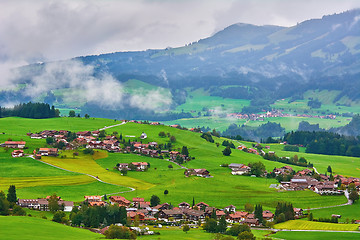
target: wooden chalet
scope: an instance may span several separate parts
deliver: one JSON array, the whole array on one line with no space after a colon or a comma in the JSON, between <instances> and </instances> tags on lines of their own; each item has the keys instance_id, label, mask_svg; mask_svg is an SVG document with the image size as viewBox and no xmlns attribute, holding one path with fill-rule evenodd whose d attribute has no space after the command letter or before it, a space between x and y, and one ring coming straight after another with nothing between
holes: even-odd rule
<instances>
[{"instance_id":1,"label":"wooden chalet","mask_svg":"<svg viewBox=\"0 0 360 240\"><path fill-rule=\"evenodd\" d=\"M23 149L25 147L26 143L25 141L5 141L5 143L1 145L3 146L1 147L16 148Z\"/></svg>"}]
</instances>

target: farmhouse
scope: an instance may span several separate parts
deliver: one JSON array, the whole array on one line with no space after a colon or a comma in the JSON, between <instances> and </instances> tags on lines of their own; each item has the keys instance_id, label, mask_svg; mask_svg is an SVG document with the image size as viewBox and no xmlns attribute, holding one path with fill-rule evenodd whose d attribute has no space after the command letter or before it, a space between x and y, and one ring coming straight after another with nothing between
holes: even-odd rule
<instances>
[{"instance_id":1,"label":"farmhouse","mask_svg":"<svg viewBox=\"0 0 360 240\"><path fill-rule=\"evenodd\" d=\"M172 209L170 210L163 210L159 211L159 219L161 219L167 221L170 219L168 218L172 218L176 221L177 220L181 220L183 217L183 210L179 209Z\"/></svg>"},{"instance_id":2,"label":"farmhouse","mask_svg":"<svg viewBox=\"0 0 360 240\"><path fill-rule=\"evenodd\" d=\"M228 218L227 218L229 222L234 223L238 223L245 220L248 214L248 212L236 211L238 212L235 212L231 214L229 214Z\"/></svg>"},{"instance_id":3,"label":"farmhouse","mask_svg":"<svg viewBox=\"0 0 360 240\"><path fill-rule=\"evenodd\" d=\"M77 132L76 135L80 138L90 137L91 136L91 132L89 131L79 131L81 132Z\"/></svg>"},{"instance_id":4,"label":"farmhouse","mask_svg":"<svg viewBox=\"0 0 360 240\"><path fill-rule=\"evenodd\" d=\"M39 210L44 211L48 211L49 209L48 199L19 199L17 204L22 207L26 208ZM73 208L74 204L72 201L67 201L59 200L58 202L59 208L64 210L63 211L67 212L71 212Z\"/></svg>"},{"instance_id":5,"label":"farmhouse","mask_svg":"<svg viewBox=\"0 0 360 240\"><path fill-rule=\"evenodd\" d=\"M24 154L23 150L14 150L12 153L12 157L15 157L13 158L18 157L23 157L24 155Z\"/></svg>"},{"instance_id":6,"label":"farmhouse","mask_svg":"<svg viewBox=\"0 0 360 240\"><path fill-rule=\"evenodd\" d=\"M190 208L190 204L186 202L181 202L183 203L179 203L178 207L179 205L179 208Z\"/></svg>"},{"instance_id":7,"label":"farmhouse","mask_svg":"<svg viewBox=\"0 0 360 240\"><path fill-rule=\"evenodd\" d=\"M58 154L58 149L56 148L40 148L38 152L38 154L42 155L43 156L57 156Z\"/></svg>"},{"instance_id":8,"label":"farmhouse","mask_svg":"<svg viewBox=\"0 0 360 240\"><path fill-rule=\"evenodd\" d=\"M186 177L192 176L193 175L201 177L205 177L206 178L211 177L209 173L210 172L205 169L186 169L184 173Z\"/></svg>"},{"instance_id":9,"label":"farmhouse","mask_svg":"<svg viewBox=\"0 0 360 240\"><path fill-rule=\"evenodd\" d=\"M234 163L230 163L228 167L232 170L231 174L234 175L241 175L245 173L248 173L250 171L250 167L247 166L243 164Z\"/></svg>"},{"instance_id":10,"label":"farmhouse","mask_svg":"<svg viewBox=\"0 0 360 240\"><path fill-rule=\"evenodd\" d=\"M136 170L141 171L146 170L148 167L148 163L146 162L132 162L131 164L135 166L136 168Z\"/></svg>"},{"instance_id":11,"label":"farmhouse","mask_svg":"<svg viewBox=\"0 0 360 240\"><path fill-rule=\"evenodd\" d=\"M110 202L114 204L115 203L116 203L120 206L126 206L126 207L130 206L131 202L124 197L120 196L112 196L110 197L109 198Z\"/></svg>"},{"instance_id":12,"label":"farmhouse","mask_svg":"<svg viewBox=\"0 0 360 240\"><path fill-rule=\"evenodd\" d=\"M89 203L92 202L98 202L102 201L102 197L100 196L84 196L86 202L87 200Z\"/></svg>"},{"instance_id":13,"label":"farmhouse","mask_svg":"<svg viewBox=\"0 0 360 240\"><path fill-rule=\"evenodd\" d=\"M26 143L25 141L5 141L5 143L1 145L3 146L1 147L15 148L19 148L21 149L25 147Z\"/></svg>"}]
</instances>

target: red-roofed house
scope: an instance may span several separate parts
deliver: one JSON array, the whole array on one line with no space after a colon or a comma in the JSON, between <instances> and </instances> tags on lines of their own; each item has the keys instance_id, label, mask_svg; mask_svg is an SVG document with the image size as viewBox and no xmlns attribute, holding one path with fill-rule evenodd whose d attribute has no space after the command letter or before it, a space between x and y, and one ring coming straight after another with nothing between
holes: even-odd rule
<instances>
[{"instance_id":1,"label":"red-roofed house","mask_svg":"<svg viewBox=\"0 0 360 240\"><path fill-rule=\"evenodd\" d=\"M24 154L23 150L14 150L12 153L12 157L15 157L13 158L18 157L23 157L24 155Z\"/></svg>"},{"instance_id":2,"label":"red-roofed house","mask_svg":"<svg viewBox=\"0 0 360 240\"><path fill-rule=\"evenodd\" d=\"M25 141L5 141L5 143L1 145L3 146L1 147L15 148L19 148L21 149L25 147L26 143Z\"/></svg>"}]
</instances>

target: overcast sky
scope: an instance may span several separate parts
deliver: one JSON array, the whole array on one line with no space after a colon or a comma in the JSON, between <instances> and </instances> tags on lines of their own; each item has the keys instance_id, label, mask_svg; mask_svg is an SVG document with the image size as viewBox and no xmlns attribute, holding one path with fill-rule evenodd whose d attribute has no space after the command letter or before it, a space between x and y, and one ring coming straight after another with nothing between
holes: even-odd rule
<instances>
[{"instance_id":1,"label":"overcast sky","mask_svg":"<svg viewBox=\"0 0 360 240\"><path fill-rule=\"evenodd\" d=\"M181 0L116 0L104 0L100 1L82 0L74 0L70 1L62 0L51 1L45 0L0 0L0 68L40 61L50 61L70 58L82 55L88 55L119 51L140 50L181 46L208 36L234 23L240 22L261 25L269 24L287 26L291 26L299 22L312 18L320 18L324 15L338 13L355 8L360 8L360 0Z\"/></svg>"}]
</instances>

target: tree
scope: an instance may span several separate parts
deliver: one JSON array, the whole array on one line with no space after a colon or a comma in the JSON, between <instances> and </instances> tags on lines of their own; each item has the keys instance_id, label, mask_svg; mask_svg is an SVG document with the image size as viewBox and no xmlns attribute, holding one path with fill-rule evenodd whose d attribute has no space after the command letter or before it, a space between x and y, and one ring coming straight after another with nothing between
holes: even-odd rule
<instances>
[{"instance_id":1,"label":"tree","mask_svg":"<svg viewBox=\"0 0 360 240\"><path fill-rule=\"evenodd\" d=\"M254 211L254 206L250 203L246 203L244 207L246 209L244 210L250 213Z\"/></svg>"},{"instance_id":2,"label":"tree","mask_svg":"<svg viewBox=\"0 0 360 240\"><path fill-rule=\"evenodd\" d=\"M24 209L17 205L14 205L13 210L13 211L12 215L15 216L26 216L26 211Z\"/></svg>"},{"instance_id":3,"label":"tree","mask_svg":"<svg viewBox=\"0 0 360 240\"><path fill-rule=\"evenodd\" d=\"M204 230L211 233L216 233L217 229L217 221L215 219L211 218L207 218L205 223L203 227Z\"/></svg>"},{"instance_id":4,"label":"tree","mask_svg":"<svg viewBox=\"0 0 360 240\"><path fill-rule=\"evenodd\" d=\"M349 195L349 199L353 201L354 204L355 202L355 201L359 200L359 196L356 190L352 190Z\"/></svg>"},{"instance_id":5,"label":"tree","mask_svg":"<svg viewBox=\"0 0 360 240\"><path fill-rule=\"evenodd\" d=\"M308 215L308 221L313 221L313 214L311 213L309 214Z\"/></svg>"},{"instance_id":6,"label":"tree","mask_svg":"<svg viewBox=\"0 0 360 240\"><path fill-rule=\"evenodd\" d=\"M60 223L64 222L66 215L64 212L60 211L58 212L56 212L53 217L52 220L52 221Z\"/></svg>"},{"instance_id":7,"label":"tree","mask_svg":"<svg viewBox=\"0 0 360 240\"><path fill-rule=\"evenodd\" d=\"M193 196L192 205L192 209L195 205L195 201Z\"/></svg>"},{"instance_id":8,"label":"tree","mask_svg":"<svg viewBox=\"0 0 360 240\"><path fill-rule=\"evenodd\" d=\"M183 230L186 234L190 229L190 227L186 224L184 225L183 226Z\"/></svg>"},{"instance_id":9,"label":"tree","mask_svg":"<svg viewBox=\"0 0 360 240\"><path fill-rule=\"evenodd\" d=\"M249 163L249 167L251 168L250 170L250 174L255 175L258 177L263 175L265 171L265 165L261 162L260 161L258 162Z\"/></svg>"},{"instance_id":10,"label":"tree","mask_svg":"<svg viewBox=\"0 0 360 240\"><path fill-rule=\"evenodd\" d=\"M54 138L52 137L47 137L46 139L46 143L49 145L53 144L54 142Z\"/></svg>"},{"instance_id":11,"label":"tree","mask_svg":"<svg viewBox=\"0 0 360 240\"><path fill-rule=\"evenodd\" d=\"M171 165L170 163L168 166L169 169L172 169L173 167L172 163Z\"/></svg>"},{"instance_id":12,"label":"tree","mask_svg":"<svg viewBox=\"0 0 360 240\"><path fill-rule=\"evenodd\" d=\"M0 191L0 215L8 215L9 213L9 209L10 205L8 200L6 199L5 194L3 191Z\"/></svg>"},{"instance_id":13,"label":"tree","mask_svg":"<svg viewBox=\"0 0 360 240\"><path fill-rule=\"evenodd\" d=\"M237 239L242 240L254 240L256 239L254 235L250 232L247 231L243 231L245 232L240 233L237 238Z\"/></svg>"},{"instance_id":14,"label":"tree","mask_svg":"<svg viewBox=\"0 0 360 240\"><path fill-rule=\"evenodd\" d=\"M161 137L166 137L166 135L164 131L160 131L162 132L159 132L158 136Z\"/></svg>"},{"instance_id":15,"label":"tree","mask_svg":"<svg viewBox=\"0 0 360 240\"><path fill-rule=\"evenodd\" d=\"M16 190L15 185L10 185L8 190L7 199L10 204L15 204L17 201Z\"/></svg>"},{"instance_id":16,"label":"tree","mask_svg":"<svg viewBox=\"0 0 360 240\"><path fill-rule=\"evenodd\" d=\"M164 195L167 195L169 193L168 190L164 190Z\"/></svg>"},{"instance_id":17,"label":"tree","mask_svg":"<svg viewBox=\"0 0 360 240\"><path fill-rule=\"evenodd\" d=\"M251 231L249 226L245 224L240 225L236 224L234 225L232 225L230 229L227 232L227 234L234 236L238 236L241 232L248 231L250 232Z\"/></svg>"},{"instance_id":18,"label":"tree","mask_svg":"<svg viewBox=\"0 0 360 240\"><path fill-rule=\"evenodd\" d=\"M59 200L57 195L54 193L48 200L48 206L50 211L54 213L55 212L59 210L60 208L58 203L58 199Z\"/></svg>"},{"instance_id":19,"label":"tree","mask_svg":"<svg viewBox=\"0 0 360 240\"><path fill-rule=\"evenodd\" d=\"M152 195L151 199L150 200L150 206L152 207L156 206L160 204L160 198L157 196L156 195Z\"/></svg>"},{"instance_id":20,"label":"tree","mask_svg":"<svg viewBox=\"0 0 360 240\"><path fill-rule=\"evenodd\" d=\"M85 119L89 119L90 117L90 115L89 114L85 114L84 118L85 116Z\"/></svg>"},{"instance_id":21,"label":"tree","mask_svg":"<svg viewBox=\"0 0 360 240\"><path fill-rule=\"evenodd\" d=\"M181 154L187 156L189 155L189 152L186 146L183 146L182 149Z\"/></svg>"},{"instance_id":22,"label":"tree","mask_svg":"<svg viewBox=\"0 0 360 240\"><path fill-rule=\"evenodd\" d=\"M230 156L231 152L231 150L230 146L227 146L222 152L224 156Z\"/></svg>"},{"instance_id":23,"label":"tree","mask_svg":"<svg viewBox=\"0 0 360 240\"><path fill-rule=\"evenodd\" d=\"M330 165L327 167L327 172L332 173L332 169Z\"/></svg>"},{"instance_id":24,"label":"tree","mask_svg":"<svg viewBox=\"0 0 360 240\"><path fill-rule=\"evenodd\" d=\"M111 225L110 225L109 229L105 231L104 235L105 235L107 239L136 239L136 234L133 232L129 230L129 228L121 226Z\"/></svg>"},{"instance_id":25,"label":"tree","mask_svg":"<svg viewBox=\"0 0 360 240\"><path fill-rule=\"evenodd\" d=\"M222 216L219 221L217 228L217 232L222 233L224 233L225 232L227 228L227 224L225 218L225 216Z\"/></svg>"},{"instance_id":26,"label":"tree","mask_svg":"<svg viewBox=\"0 0 360 240\"><path fill-rule=\"evenodd\" d=\"M261 224L263 220L263 212L262 205L258 204L260 205L256 205L255 208L254 214L255 218L257 218Z\"/></svg>"},{"instance_id":27,"label":"tree","mask_svg":"<svg viewBox=\"0 0 360 240\"><path fill-rule=\"evenodd\" d=\"M172 135L170 138L170 142L173 143L177 142L176 141L176 137Z\"/></svg>"},{"instance_id":28,"label":"tree","mask_svg":"<svg viewBox=\"0 0 360 240\"><path fill-rule=\"evenodd\" d=\"M75 117L76 115L74 110L70 110L69 113L69 117Z\"/></svg>"},{"instance_id":29,"label":"tree","mask_svg":"<svg viewBox=\"0 0 360 240\"><path fill-rule=\"evenodd\" d=\"M106 137L106 134L105 130L101 130L99 134L99 138L103 138Z\"/></svg>"}]
</instances>

